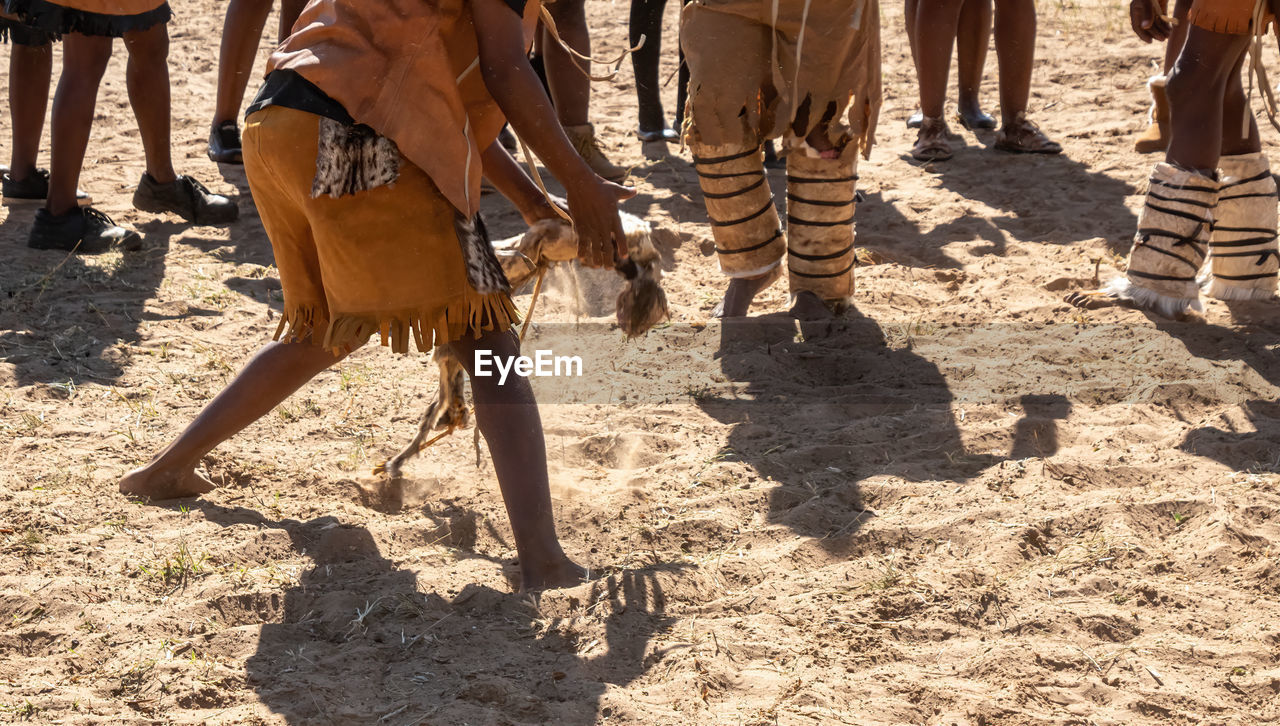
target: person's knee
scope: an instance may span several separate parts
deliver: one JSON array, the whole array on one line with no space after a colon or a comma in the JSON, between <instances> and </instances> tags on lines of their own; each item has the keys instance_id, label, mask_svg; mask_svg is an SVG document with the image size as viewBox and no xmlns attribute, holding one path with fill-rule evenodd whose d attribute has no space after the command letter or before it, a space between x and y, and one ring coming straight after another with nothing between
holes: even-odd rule
<instances>
[{"instance_id":1,"label":"person's knee","mask_svg":"<svg viewBox=\"0 0 1280 726\"><path fill-rule=\"evenodd\" d=\"M31 65L51 65L53 56L52 49L52 43L29 45L13 43L11 50L13 60Z\"/></svg>"},{"instance_id":2,"label":"person's knee","mask_svg":"<svg viewBox=\"0 0 1280 726\"><path fill-rule=\"evenodd\" d=\"M1225 90L1220 80L1206 72L1203 66L1185 63L1180 58L1168 75L1166 83L1166 94L1172 106L1182 108L1199 101L1203 102L1215 94L1220 98Z\"/></svg>"},{"instance_id":3,"label":"person's knee","mask_svg":"<svg viewBox=\"0 0 1280 726\"><path fill-rule=\"evenodd\" d=\"M161 24L145 30L126 34L125 39L131 60L145 64L159 64L167 61L169 50L169 38L166 25Z\"/></svg>"},{"instance_id":4,"label":"person's knee","mask_svg":"<svg viewBox=\"0 0 1280 726\"><path fill-rule=\"evenodd\" d=\"M112 43L110 38L93 37L74 35L67 35L64 40L64 49L63 58L65 69L64 76L69 76L71 80L81 80L97 82L104 72L112 54Z\"/></svg>"},{"instance_id":5,"label":"person's knee","mask_svg":"<svg viewBox=\"0 0 1280 726\"><path fill-rule=\"evenodd\" d=\"M559 0L547 6L549 12L555 21L562 34L566 29L582 27L586 28L585 5L585 0Z\"/></svg>"}]
</instances>

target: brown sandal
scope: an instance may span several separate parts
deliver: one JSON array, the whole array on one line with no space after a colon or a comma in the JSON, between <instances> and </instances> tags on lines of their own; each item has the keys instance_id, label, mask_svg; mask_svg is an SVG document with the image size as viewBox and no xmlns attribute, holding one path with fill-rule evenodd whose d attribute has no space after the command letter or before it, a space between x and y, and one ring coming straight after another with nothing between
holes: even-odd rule
<instances>
[{"instance_id":1,"label":"brown sandal","mask_svg":"<svg viewBox=\"0 0 1280 726\"><path fill-rule=\"evenodd\" d=\"M953 150L947 139L951 134L944 119L939 118L923 117L916 142L913 147L911 153L913 159L924 162L939 161L945 161L951 159L953 155Z\"/></svg>"},{"instance_id":2,"label":"brown sandal","mask_svg":"<svg viewBox=\"0 0 1280 726\"><path fill-rule=\"evenodd\" d=\"M1048 138L1037 126L1020 115L1012 124L1007 124L997 132L994 147L999 150L1011 153L1054 155L1062 153L1062 146Z\"/></svg>"}]
</instances>

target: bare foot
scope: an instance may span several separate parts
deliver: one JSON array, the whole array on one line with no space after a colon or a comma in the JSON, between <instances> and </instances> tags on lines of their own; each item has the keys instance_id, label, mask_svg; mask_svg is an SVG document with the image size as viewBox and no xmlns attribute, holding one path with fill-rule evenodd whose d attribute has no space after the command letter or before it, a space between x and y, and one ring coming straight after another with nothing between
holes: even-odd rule
<instances>
[{"instance_id":1,"label":"bare foot","mask_svg":"<svg viewBox=\"0 0 1280 726\"><path fill-rule=\"evenodd\" d=\"M835 317L835 313L825 302L814 293L807 291L801 291L796 293L794 301L790 309L790 315L798 320L809 322L814 321L829 320Z\"/></svg>"},{"instance_id":2,"label":"bare foot","mask_svg":"<svg viewBox=\"0 0 1280 726\"><path fill-rule=\"evenodd\" d=\"M153 464L129 472L119 483L120 492L127 495L150 499L154 501L198 496L213 490L217 486L193 468L178 470L165 470L153 468Z\"/></svg>"},{"instance_id":3,"label":"bare foot","mask_svg":"<svg viewBox=\"0 0 1280 726\"><path fill-rule=\"evenodd\" d=\"M521 577L521 592L536 592L541 590L562 588L575 586L587 582L590 578L590 571L576 564L566 556L561 556L559 559L543 566L530 566L520 565Z\"/></svg>"},{"instance_id":4,"label":"bare foot","mask_svg":"<svg viewBox=\"0 0 1280 726\"><path fill-rule=\"evenodd\" d=\"M951 134L946 122L940 118L924 117L918 133L917 140L910 153L914 159L925 162L950 160L954 154L949 141Z\"/></svg>"},{"instance_id":5,"label":"bare foot","mask_svg":"<svg viewBox=\"0 0 1280 726\"><path fill-rule=\"evenodd\" d=\"M735 317L742 317L746 315L755 297L771 285L781 277L781 265L777 265L771 270L757 277L731 279L723 299L713 310L713 316L718 318Z\"/></svg>"},{"instance_id":6,"label":"bare foot","mask_svg":"<svg viewBox=\"0 0 1280 726\"><path fill-rule=\"evenodd\" d=\"M1063 299L1068 303L1076 307L1091 310L1124 305L1128 302L1117 298L1103 291L1077 291L1069 294Z\"/></svg>"}]
</instances>

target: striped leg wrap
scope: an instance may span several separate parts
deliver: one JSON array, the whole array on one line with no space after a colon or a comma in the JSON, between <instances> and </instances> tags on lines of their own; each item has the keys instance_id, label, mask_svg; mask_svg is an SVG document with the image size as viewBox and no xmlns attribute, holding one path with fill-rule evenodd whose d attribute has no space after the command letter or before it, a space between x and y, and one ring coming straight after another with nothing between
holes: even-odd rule
<instances>
[{"instance_id":1,"label":"striped leg wrap","mask_svg":"<svg viewBox=\"0 0 1280 726\"><path fill-rule=\"evenodd\" d=\"M855 284L855 228L854 224L857 156L849 153L849 160L809 158L800 148L787 155L787 224L789 280L792 293L807 291L814 293L838 310L851 305Z\"/></svg>"},{"instance_id":2,"label":"striped leg wrap","mask_svg":"<svg viewBox=\"0 0 1280 726\"><path fill-rule=\"evenodd\" d=\"M763 164L762 150L759 146L745 148L741 145L708 145L693 141L691 148L713 234L721 271L731 277L753 277L772 270L780 263L786 248L786 243Z\"/></svg>"},{"instance_id":3,"label":"striped leg wrap","mask_svg":"<svg viewBox=\"0 0 1280 726\"><path fill-rule=\"evenodd\" d=\"M1211 277L1204 289L1208 296L1225 300L1268 299L1277 291L1277 272L1280 268L1280 253L1277 246L1277 186L1271 174L1267 157L1261 153L1221 157L1219 175L1221 180L1210 240Z\"/></svg>"},{"instance_id":4,"label":"striped leg wrap","mask_svg":"<svg viewBox=\"0 0 1280 726\"><path fill-rule=\"evenodd\" d=\"M1139 216L1138 228L1129 260L1126 278L1117 279L1108 286L1107 292L1116 297L1131 300L1143 307L1171 317L1192 308L1200 309L1196 277L1207 255L1211 221L1218 194L1218 181L1194 172L1182 170L1164 162L1157 164L1150 179L1146 202Z\"/></svg>"}]
</instances>

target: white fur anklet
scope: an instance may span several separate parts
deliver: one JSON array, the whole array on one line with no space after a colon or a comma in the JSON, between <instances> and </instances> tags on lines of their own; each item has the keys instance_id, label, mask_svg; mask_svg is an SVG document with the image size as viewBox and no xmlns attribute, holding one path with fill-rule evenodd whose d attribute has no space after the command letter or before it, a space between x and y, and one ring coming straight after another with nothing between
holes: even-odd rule
<instances>
[{"instance_id":1,"label":"white fur anklet","mask_svg":"<svg viewBox=\"0 0 1280 726\"><path fill-rule=\"evenodd\" d=\"M1111 297L1129 301L1139 307L1169 318L1175 318L1190 309L1201 311L1202 305L1198 297L1186 298L1179 298L1166 295L1135 285L1127 278L1121 277L1111 281L1102 289L1103 293Z\"/></svg>"}]
</instances>

